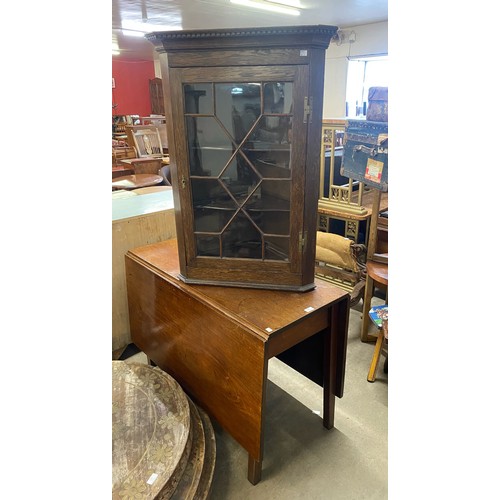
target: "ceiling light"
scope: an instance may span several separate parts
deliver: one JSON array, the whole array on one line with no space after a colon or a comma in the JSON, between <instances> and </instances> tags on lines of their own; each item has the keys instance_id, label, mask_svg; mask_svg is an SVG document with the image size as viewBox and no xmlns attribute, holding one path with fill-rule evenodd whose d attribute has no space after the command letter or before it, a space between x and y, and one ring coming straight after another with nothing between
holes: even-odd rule
<instances>
[{"instance_id":1,"label":"ceiling light","mask_svg":"<svg viewBox=\"0 0 500 500\"><path fill-rule=\"evenodd\" d=\"M248 7L260 9L279 13L292 15L299 16L300 12L297 8L288 6L288 5L292 3L299 7L300 3L293 0L276 0L276 2L272 2L263 0L229 0L234 4L242 5Z\"/></svg>"},{"instance_id":2,"label":"ceiling light","mask_svg":"<svg viewBox=\"0 0 500 500\"><path fill-rule=\"evenodd\" d=\"M300 4L300 0L268 0L270 1L272 1L272 3L276 3L291 7L300 8L298 9L302 8L302 5ZM263 1L269 1L267 0L265 0Z\"/></svg>"},{"instance_id":3,"label":"ceiling light","mask_svg":"<svg viewBox=\"0 0 500 500\"><path fill-rule=\"evenodd\" d=\"M122 30L123 35L132 36L143 37L145 32L146 33L153 30L150 25L141 21L129 20L122 20L121 24Z\"/></svg>"},{"instance_id":4,"label":"ceiling light","mask_svg":"<svg viewBox=\"0 0 500 500\"><path fill-rule=\"evenodd\" d=\"M130 36L143 37L145 33L149 33L155 31L163 31L178 30L182 29L182 26L162 25L146 21L147 22L142 21L128 20L123 19L121 23L122 34L126 36Z\"/></svg>"}]
</instances>

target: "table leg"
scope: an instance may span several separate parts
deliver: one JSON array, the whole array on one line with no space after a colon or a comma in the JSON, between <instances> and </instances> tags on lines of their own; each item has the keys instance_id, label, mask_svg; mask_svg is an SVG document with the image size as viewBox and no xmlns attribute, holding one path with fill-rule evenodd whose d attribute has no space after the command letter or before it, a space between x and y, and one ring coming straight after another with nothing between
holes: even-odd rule
<instances>
[{"instance_id":1,"label":"table leg","mask_svg":"<svg viewBox=\"0 0 500 500\"><path fill-rule=\"evenodd\" d=\"M261 480L262 468L262 462L255 459L249 455L248 458L248 480L251 484L255 485Z\"/></svg>"},{"instance_id":2,"label":"table leg","mask_svg":"<svg viewBox=\"0 0 500 500\"><path fill-rule=\"evenodd\" d=\"M334 361L335 337L334 330L333 305L330 309L329 327L325 336L324 357L324 371L323 394L323 426L327 429L333 428L335 401L335 396L333 393L333 386L335 374L334 369Z\"/></svg>"},{"instance_id":3,"label":"table leg","mask_svg":"<svg viewBox=\"0 0 500 500\"><path fill-rule=\"evenodd\" d=\"M349 300L345 299L332 305L330 309L330 323L325 336L324 359L323 426L328 429L333 428L334 424L335 396L342 397L346 357L349 305Z\"/></svg>"}]
</instances>

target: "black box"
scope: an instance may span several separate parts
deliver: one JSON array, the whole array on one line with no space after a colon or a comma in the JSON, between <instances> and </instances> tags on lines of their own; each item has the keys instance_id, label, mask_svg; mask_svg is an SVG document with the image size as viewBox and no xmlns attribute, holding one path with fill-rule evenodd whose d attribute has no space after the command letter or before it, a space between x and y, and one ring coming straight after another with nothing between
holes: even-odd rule
<instances>
[{"instance_id":1,"label":"black box","mask_svg":"<svg viewBox=\"0 0 500 500\"><path fill-rule=\"evenodd\" d=\"M344 148L344 152L340 172L342 175L364 183L368 186L378 189L385 192L388 190L388 123L362 120L347 120Z\"/></svg>"}]
</instances>

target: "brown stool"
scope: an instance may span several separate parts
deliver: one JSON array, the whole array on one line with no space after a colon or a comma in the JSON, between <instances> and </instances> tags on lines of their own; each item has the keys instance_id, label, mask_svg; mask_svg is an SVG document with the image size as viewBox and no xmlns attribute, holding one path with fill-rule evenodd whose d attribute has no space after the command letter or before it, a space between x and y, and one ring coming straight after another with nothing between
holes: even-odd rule
<instances>
[{"instance_id":1,"label":"brown stool","mask_svg":"<svg viewBox=\"0 0 500 500\"><path fill-rule=\"evenodd\" d=\"M371 303L373 295L374 284L379 288L386 290L386 295L388 290L388 264L381 263L369 260L366 264L366 280L364 297L363 302L362 320L361 337L361 341L368 342L376 340L377 338L368 334L368 327L370 323L369 311L371 307ZM387 294L386 296L386 303L387 301Z\"/></svg>"}]
</instances>

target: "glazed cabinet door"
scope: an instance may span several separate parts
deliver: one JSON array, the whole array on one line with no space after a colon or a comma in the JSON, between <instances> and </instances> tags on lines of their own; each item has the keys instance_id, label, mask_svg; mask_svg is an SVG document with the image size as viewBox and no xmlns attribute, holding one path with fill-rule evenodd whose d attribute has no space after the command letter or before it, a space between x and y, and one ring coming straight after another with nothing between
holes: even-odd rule
<instances>
[{"instance_id":1,"label":"glazed cabinet door","mask_svg":"<svg viewBox=\"0 0 500 500\"><path fill-rule=\"evenodd\" d=\"M304 104L308 89L308 66L304 65L274 67L214 68L173 68L170 73L179 196L181 202L185 259L185 275L194 282L202 275L205 282L212 280L232 282L235 278L255 284L269 281L270 275L275 274L277 285L300 284L301 266L301 241L304 206L304 191L307 130L307 119L304 115Z\"/></svg>"}]
</instances>

